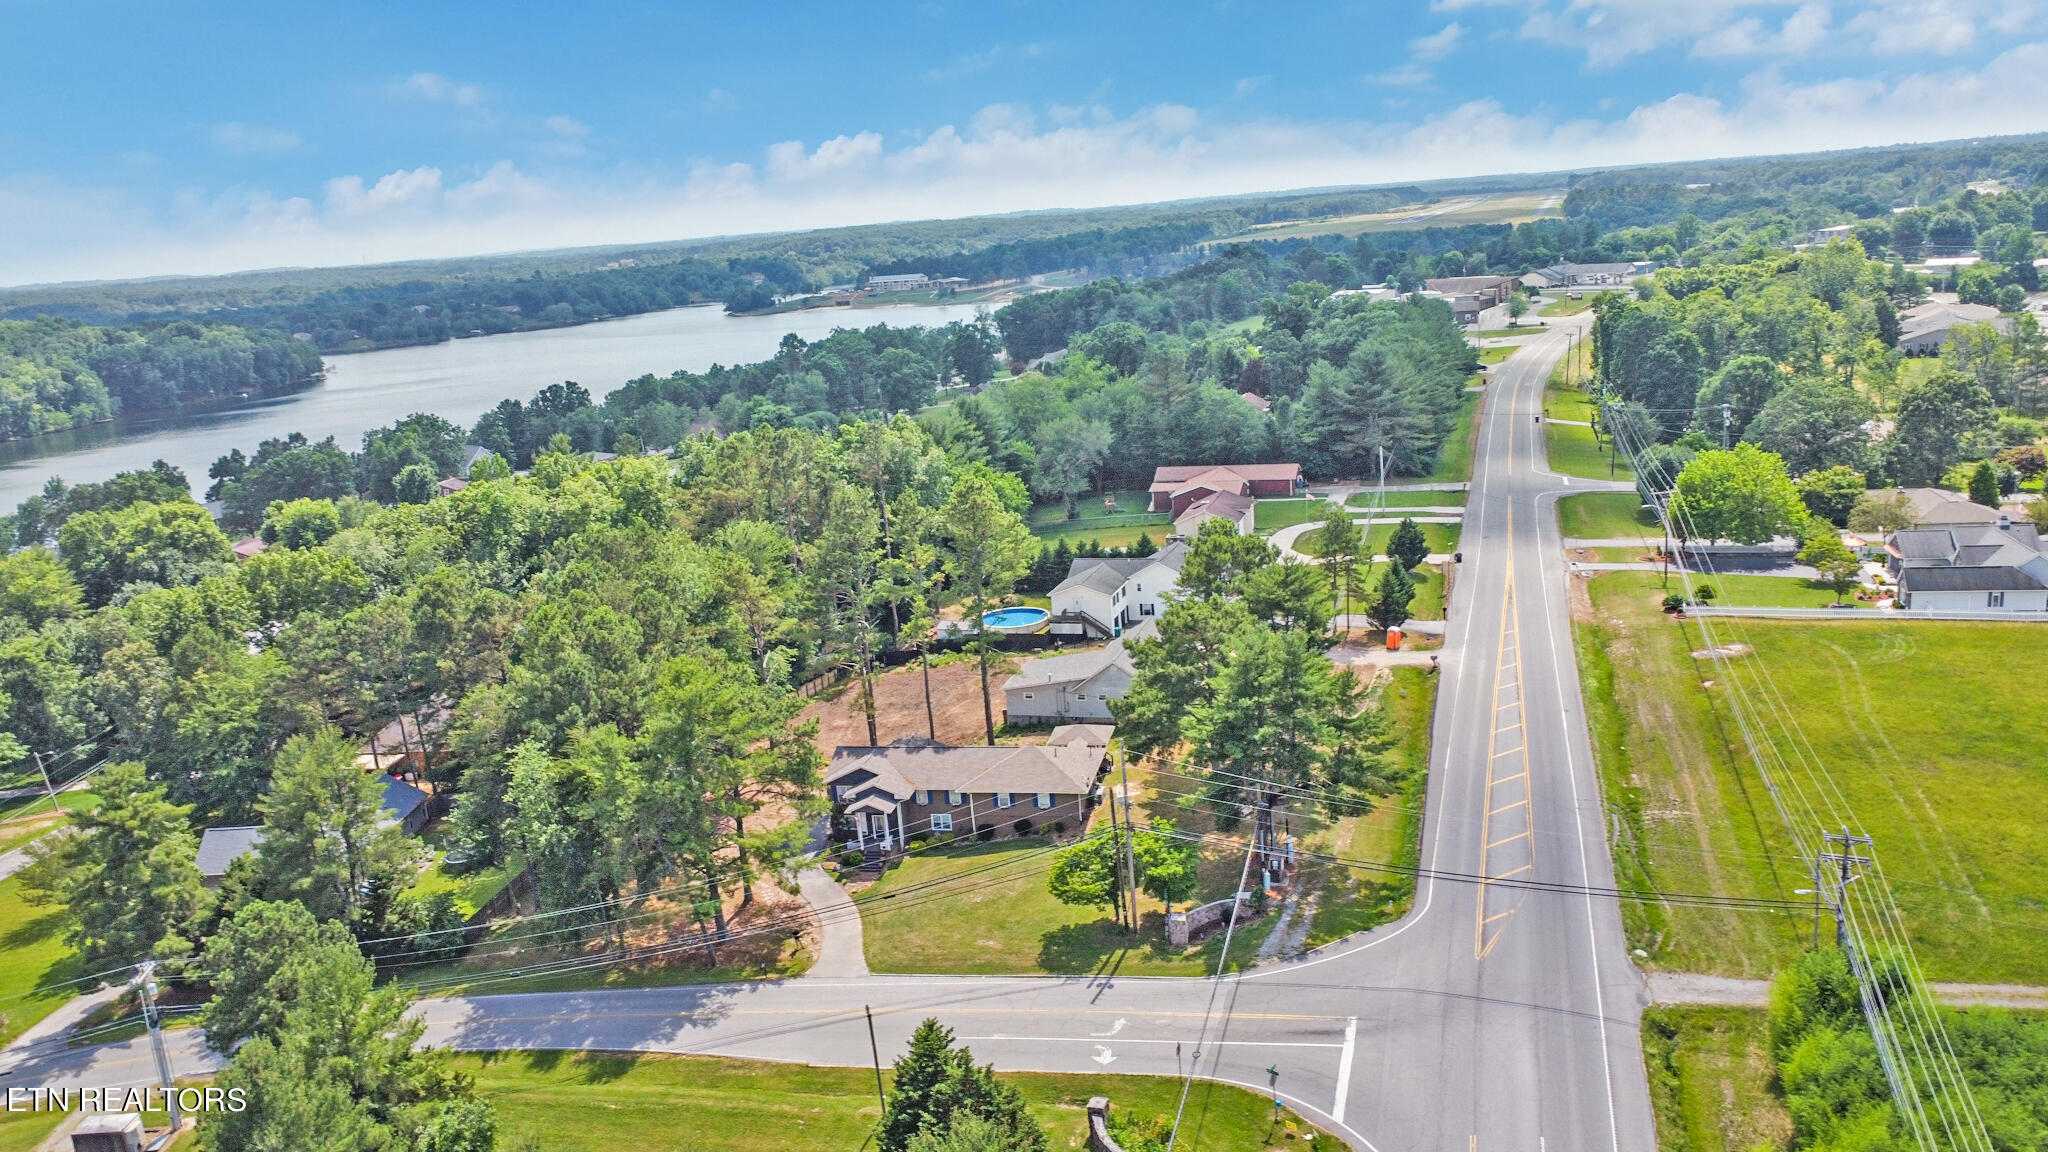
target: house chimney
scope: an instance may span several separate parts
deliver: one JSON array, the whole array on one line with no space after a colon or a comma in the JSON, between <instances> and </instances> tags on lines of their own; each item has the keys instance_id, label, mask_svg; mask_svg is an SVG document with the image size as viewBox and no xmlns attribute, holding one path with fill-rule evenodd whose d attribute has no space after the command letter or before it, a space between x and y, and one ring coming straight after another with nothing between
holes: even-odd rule
<instances>
[{"instance_id":1,"label":"house chimney","mask_svg":"<svg viewBox=\"0 0 2048 1152\"><path fill-rule=\"evenodd\" d=\"M2001 530L2009 530L2012 526L2012 522L2009 514L2001 511L1997 518L1997 527Z\"/></svg>"}]
</instances>

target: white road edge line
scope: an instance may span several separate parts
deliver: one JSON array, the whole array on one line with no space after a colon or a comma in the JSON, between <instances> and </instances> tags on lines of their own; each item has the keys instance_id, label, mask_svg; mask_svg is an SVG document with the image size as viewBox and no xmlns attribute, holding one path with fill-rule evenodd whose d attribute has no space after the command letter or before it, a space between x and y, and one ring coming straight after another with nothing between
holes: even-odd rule
<instances>
[{"instance_id":1,"label":"white road edge line","mask_svg":"<svg viewBox=\"0 0 2048 1152\"><path fill-rule=\"evenodd\" d=\"M1099 1048L1094 1037L1041 1036L1006 1034L995 1034L984 1036L959 1036L962 1041L995 1041L1080 1043ZM1210 1040L1202 1046L1244 1046L1306 1048L1342 1048L1340 1044L1332 1042L1296 1042L1245 1040ZM1185 1043L1184 1039L1143 1039L1119 1038L1118 1045L1139 1044L1165 1045Z\"/></svg>"},{"instance_id":2,"label":"white road edge line","mask_svg":"<svg viewBox=\"0 0 2048 1152\"><path fill-rule=\"evenodd\" d=\"M1337 1074L1337 1081L1331 1117L1341 1124L1344 1118L1353 1064L1357 1022L1357 1017L1350 1017L1347 1021Z\"/></svg>"}]
</instances>

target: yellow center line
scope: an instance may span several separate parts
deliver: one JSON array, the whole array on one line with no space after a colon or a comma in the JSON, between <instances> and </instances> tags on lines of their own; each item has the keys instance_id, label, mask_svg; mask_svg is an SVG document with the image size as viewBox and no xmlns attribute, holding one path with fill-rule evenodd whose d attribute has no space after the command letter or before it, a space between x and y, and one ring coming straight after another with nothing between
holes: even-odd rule
<instances>
[{"instance_id":1,"label":"yellow center line","mask_svg":"<svg viewBox=\"0 0 2048 1152\"><path fill-rule=\"evenodd\" d=\"M1495 805L1495 788L1528 779L1530 768L1527 739L1513 748L1501 749L1498 741L1504 733L1525 732L1524 698L1519 659L1519 607L1515 594L1515 519L1513 502L1508 500L1504 549L1507 559L1495 675L1482 819L1477 906L1475 910L1475 959L1484 959L1506 928L1488 937L1488 924L1510 917L1520 904L1521 893L1508 909L1489 915L1490 881L1515 875L1533 869L1533 812L1526 784L1521 799L1505 804ZM1498 876L1493 875L1491 856L1493 849L1519 841L1527 842L1529 860ZM1519 809L1523 813L1521 830L1495 841L1492 832L1493 818ZM1520 753L1522 771L1505 777L1494 774L1498 759ZM1511 475L1515 458L1515 441L1512 433L1508 437L1507 468ZM1514 722L1501 724L1503 710L1513 708Z\"/></svg>"}]
</instances>

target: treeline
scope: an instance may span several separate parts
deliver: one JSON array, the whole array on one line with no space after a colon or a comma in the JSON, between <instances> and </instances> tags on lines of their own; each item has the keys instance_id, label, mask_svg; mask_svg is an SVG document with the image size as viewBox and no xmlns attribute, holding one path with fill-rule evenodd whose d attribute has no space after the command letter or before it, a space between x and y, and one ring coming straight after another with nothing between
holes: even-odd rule
<instances>
[{"instance_id":1,"label":"treeline","mask_svg":"<svg viewBox=\"0 0 2048 1152\"><path fill-rule=\"evenodd\" d=\"M106 420L117 412L169 411L249 396L274 395L308 383L322 370L317 350L279 333L237 325L178 322L141 330L93 327L54 318L28 322L0 321L0 440L36 435Z\"/></svg>"},{"instance_id":2,"label":"treeline","mask_svg":"<svg viewBox=\"0 0 2048 1152\"><path fill-rule=\"evenodd\" d=\"M2024 477L2002 454L2031 445L2044 435L2038 416L2048 401L2048 344L2030 316L2014 318L2008 335L1989 325L1961 325L1943 348L1938 371L1909 371L1898 347L1902 312L1924 297L1924 285L1899 267L1869 260L1854 239L1756 261L1667 270L1638 286L1636 301L1609 293L1595 302L1593 387L1613 401L1602 418L1655 474L1674 477L1695 451L1727 440L1751 443L1780 456L1794 478L1841 469L1871 483L1964 485L1959 475L1991 462L2008 492Z\"/></svg>"}]
</instances>

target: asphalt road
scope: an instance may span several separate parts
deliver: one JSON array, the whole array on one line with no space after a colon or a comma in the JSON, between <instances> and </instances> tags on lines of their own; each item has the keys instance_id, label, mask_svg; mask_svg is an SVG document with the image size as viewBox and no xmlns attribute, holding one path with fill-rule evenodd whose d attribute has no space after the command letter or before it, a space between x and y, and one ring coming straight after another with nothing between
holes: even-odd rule
<instances>
[{"instance_id":1,"label":"asphalt road","mask_svg":"<svg viewBox=\"0 0 2048 1152\"><path fill-rule=\"evenodd\" d=\"M1422 862L1431 870L1500 880L1423 879L1408 918L1301 958L1221 981L1149 978L810 977L775 983L428 1000L419 1007L430 1041L470 1050L545 1048L686 1052L857 1066L871 1060L867 1007L883 1060L893 1059L921 1019L935 1015L999 1069L1175 1074L1195 1068L1202 1076L1272 1091L1365 1151L1640 1152L1655 1142L1637 1029L1646 987L1627 957L1615 903L1582 893L1535 892L1513 886L1527 880L1601 889L1613 884L1570 639L1564 565L1551 505L1557 495L1601 486L1547 474L1537 414L1545 379L1566 345L1561 323L1496 371L1482 428L1437 709ZM104 1082L138 1075L136 1045L63 1051L21 1062L0 1084ZM196 1035L175 1036L181 1073L198 1057Z\"/></svg>"}]
</instances>

